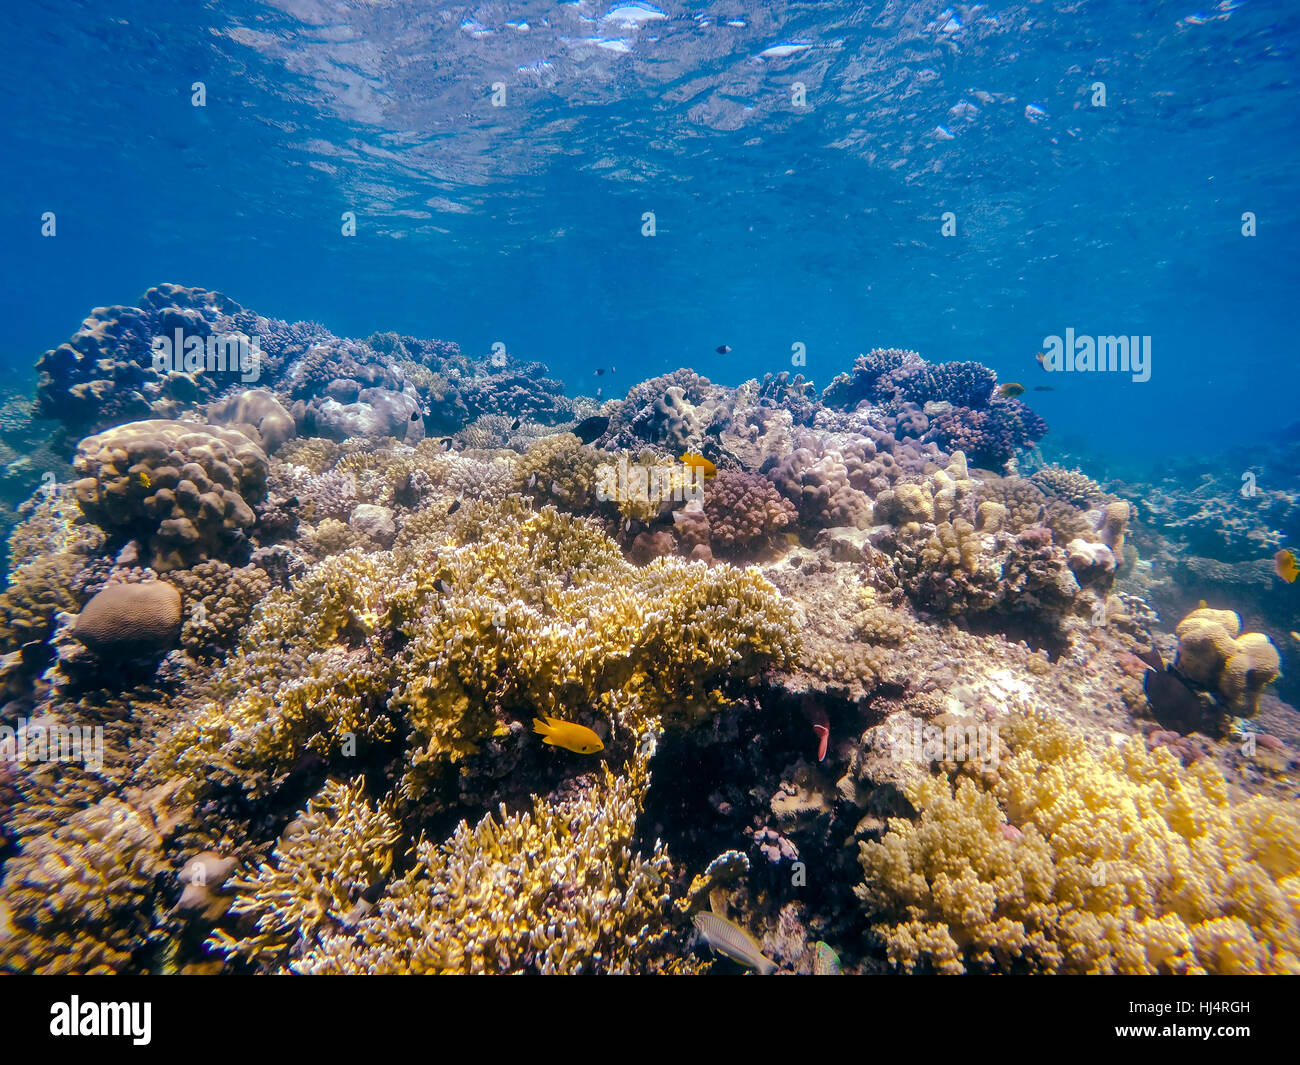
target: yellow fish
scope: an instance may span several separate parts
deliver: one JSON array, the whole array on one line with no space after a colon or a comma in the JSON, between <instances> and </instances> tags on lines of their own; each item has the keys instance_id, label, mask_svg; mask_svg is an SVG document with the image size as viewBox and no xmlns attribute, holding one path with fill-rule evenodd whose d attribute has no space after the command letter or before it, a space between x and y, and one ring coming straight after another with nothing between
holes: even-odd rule
<instances>
[{"instance_id":1,"label":"yellow fish","mask_svg":"<svg viewBox=\"0 0 1300 1065\"><path fill-rule=\"evenodd\" d=\"M544 743L559 746L576 753L589 754L603 750L603 743L598 735L589 728L572 722L547 717L543 719L533 718L533 731L544 736Z\"/></svg>"},{"instance_id":2,"label":"yellow fish","mask_svg":"<svg viewBox=\"0 0 1300 1065\"><path fill-rule=\"evenodd\" d=\"M692 453L686 453L679 457L683 463L696 470L698 475L706 479L716 477L717 471L716 466L704 456Z\"/></svg>"},{"instance_id":3,"label":"yellow fish","mask_svg":"<svg viewBox=\"0 0 1300 1065\"><path fill-rule=\"evenodd\" d=\"M151 479L148 473L144 471L139 471L137 475L139 483L142 487L149 488L151 485Z\"/></svg>"},{"instance_id":4,"label":"yellow fish","mask_svg":"<svg viewBox=\"0 0 1300 1065\"><path fill-rule=\"evenodd\" d=\"M1275 571L1279 577L1288 583L1294 583L1300 574L1300 564L1294 551L1283 549L1274 556Z\"/></svg>"},{"instance_id":5,"label":"yellow fish","mask_svg":"<svg viewBox=\"0 0 1300 1065\"><path fill-rule=\"evenodd\" d=\"M1013 398L1022 395L1025 391L1024 386L1017 382L1010 382L1000 386L996 391L997 395L1002 398Z\"/></svg>"}]
</instances>

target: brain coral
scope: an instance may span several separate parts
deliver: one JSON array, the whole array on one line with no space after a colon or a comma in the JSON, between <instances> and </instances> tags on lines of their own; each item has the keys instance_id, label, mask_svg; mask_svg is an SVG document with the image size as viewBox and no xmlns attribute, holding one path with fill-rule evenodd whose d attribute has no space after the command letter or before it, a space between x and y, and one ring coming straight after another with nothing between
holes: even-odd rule
<instances>
[{"instance_id":1,"label":"brain coral","mask_svg":"<svg viewBox=\"0 0 1300 1065\"><path fill-rule=\"evenodd\" d=\"M1177 625L1178 645L1176 668L1187 678L1216 692L1226 707L1243 716L1250 717L1256 713L1263 689L1280 675L1280 657L1270 639L1262 633L1241 633L1241 619L1235 612L1203 608L1193 611Z\"/></svg>"},{"instance_id":2,"label":"brain coral","mask_svg":"<svg viewBox=\"0 0 1300 1065\"><path fill-rule=\"evenodd\" d=\"M247 548L247 534L257 522L251 505L264 498L269 464L263 450L237 430L186 422L155 420L124 424L82 441L73 465L81 477L72 487L85 515L108 532L145 539L151 567L160 572L193 564L208 557L235 557Z\"/></svg>"},{"instance_id":3,"label":"brain coral","mask_svg":"<svg viewBox=\"0 0 1300 1065\"><path fill-rule=\"evenodd\" d=\"M172 585L159 581L111 584L90 599L77 617L74 634L89 648L102 656L107 655L162 652L173 646L180 632L182 599L179 592Z\"/></svg>"},{"instance_id":4,"label":"brain coral","mask_svg":"<svg viewBox=\"0 0 1300 1065\"><path fill-rule=\"evenodd\" d=\"M895 964L909 972L921 969L953 974L974 971L1049 973L1300 973L1300 827L1292 807L1264 796L1234 801L1220 772L1203 761L1186 768L1164 747L1148 752L1140 739L1098 752L1059 722L1005 717L1001 734L1015 753L999 766L997 783L988 792L966 777L953 786L945 776L927 777L907 789L917 820L891 819L883 840L859 844L865 880L856 890Z\"/></svg>"}]
</instances>

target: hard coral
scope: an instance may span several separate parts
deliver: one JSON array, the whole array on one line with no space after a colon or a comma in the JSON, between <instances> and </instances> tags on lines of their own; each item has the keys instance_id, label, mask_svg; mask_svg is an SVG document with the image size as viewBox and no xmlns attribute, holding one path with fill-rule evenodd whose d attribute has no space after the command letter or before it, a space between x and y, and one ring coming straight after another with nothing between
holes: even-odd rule
<instances>
[{"instance_id":1,"label":"hard coral","mask_svg":"<svg viewBox=\"0 0 1300 1065\"><path fill-rule=\"evenodd\" d=\"M159 571L181 568L210 557L233 557L247 548L247 534L257 521L251 505L264 498L268 468L266 456L247 436L235 430L186 422L156 420L130 423L82 440L74 465L81 477L72 487L85 515L108 532L147 539L150 566Z\"/></svg>"},{"instance_id":2,"label":"hard coral","mask_svg":"<svg viewBox=\"0 0 1300 1065\"><path fill-rule=\"evenodd\" d=\"M1099 752L1058 722L1012 717L1001 730L1015 753L999 766L997 784L989 792L965 777L954 786L943 776L925 778L906 789L918 816L915 822L894 817L883 840L859 845L865 881L855 890L879 928L891 962L905 970L1100 973L1300 972L1300 826L1291 808L1268 797L1233 801L1223 775L1203 761L1185 769L1167 749L1148 751L1139 739Z\"/></svg>"},{"instance_id":3,"label":"hard coral","mask_svg":"<svg viewBox=\"0 0 1300 1065\"><path fill-rule=\"evenodd\" d=\"M1232 712L1247 717L1256 715L1262 690L1280 675L1280 657L1270 639L1262 633L1241 634L1241 619L1235 612L1202 608L1193 611L1176 626L1179 642L1175 667L1187 678L1215 692Z\"/></svg>"},{"instance_id":4,"label":"hard coral","mask_svg":"<svg viewBox=\"0 0 1300 1065\"><path fill-rule=\"evenodd\" d=\"M723 470L706 486L704 510L709 522L711 549L717 557L729 553L741 556L752 554L762 549L778 533L794 522L797 516L794 506L782 497L771 482L763 477L738 471Z\"/></svg>"},{"instance_id":5,"label":"hard coral","mask_svg":"<svg viewBox=\"0 0 1300 1065\"><path fill-rule=\"evenodd\" d=\"M616 776L605 766L579 794L565 799L537 799L530 814L488 816L473 827L463 821L445 843L418 842L414 868L387 888L372 911L354 922L344 921L343 899L327 904L323 918L293 928L301 955L290 966L294 971L314 973L621 973L654 971L664 964L662 943L670 931L669 858L661 843L646 858L634 850L635 825L649 779L644 755L635 756L626 776ZM315 897L308 897L286 874L276 880L293 893L300 916L318 912ZM257 896L247 906L267 909ZM329 863L317 860L315 864L328 871Z\"/></svg>"}]
</instances>

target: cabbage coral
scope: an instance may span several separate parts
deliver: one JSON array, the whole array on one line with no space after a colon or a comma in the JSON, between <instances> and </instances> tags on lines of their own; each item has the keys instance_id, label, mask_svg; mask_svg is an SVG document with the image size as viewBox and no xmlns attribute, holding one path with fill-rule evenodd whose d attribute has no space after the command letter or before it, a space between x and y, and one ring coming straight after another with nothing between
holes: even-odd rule
<instances>
[{"instance_id":1,"label":"cabbage coral","mask_svg":"<svg viewBox=\"0 0 1300 1065\"><path fill-rule=\"evenodd\" d=\"M1139 740L1098 751L1060 723L1012 717L1001 731L1015 753L999 767L998 783L988 792L970 779L924 778L907 789L917 820L892 819L883 840L859 845L865 881L855 890L878 925L891 961L905 970L1103 973L1300 973L1300 824L1291 808L1266 796L1232 801L1223 775L1203 761L1186 768L1166 749L1147 750Z\"/></svg>"}]
</instances>

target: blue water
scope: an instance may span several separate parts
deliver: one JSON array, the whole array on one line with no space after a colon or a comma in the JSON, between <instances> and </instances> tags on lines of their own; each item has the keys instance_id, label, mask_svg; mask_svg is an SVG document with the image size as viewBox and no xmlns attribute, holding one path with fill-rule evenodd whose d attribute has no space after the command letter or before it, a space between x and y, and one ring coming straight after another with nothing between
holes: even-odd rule
<instances>
[{"instance_id":1,"label":"blue water","mask_svg":"<svg viewBox=\"0 0 1300 1065\"><path fill-rule=\"evenodd\" d=\"M545 361L573 392L594 392L593 369L615 366L604 392L683 364L727 384L788 367L793 344L806 346L806 374L822 386L871 346L913 347L930 360L977 359L1030 386L1043 380L1034 357L1049 334L1150 334L1154 373L1146 384L1118 374L1066 375L1029 397L1061 440L1110 456L1188 455L1265 438L1295 417L1291 369L1300 139L1295 106L1300 9L1289 3L864 4L488 3L220 3L12 4L0 16L0 138L7 159L0 178L0 361L15 376L71 334L93 306L132 302L163 280L216 289L270 317L319 320L340 336L386 329L453 340L475 355L500 340L516 355ZM43 211L56 212L57 237L39 235ZM342 212L356 212L356 236L340 234ZM206 107L191 106L193 82L206 83ZM1257 215L1257 236L1241 235L1245 211ZM945 211L955 214L956 236L940 235ZM656 236L641 235L645 211L655 213ZM1105 83L1106 107L1093 106L1094 82ZM805 85L806 107L793 107L793 83ZM490 100L496 82L505 84L505 107Z\"/></svg>"}]
</instances>

